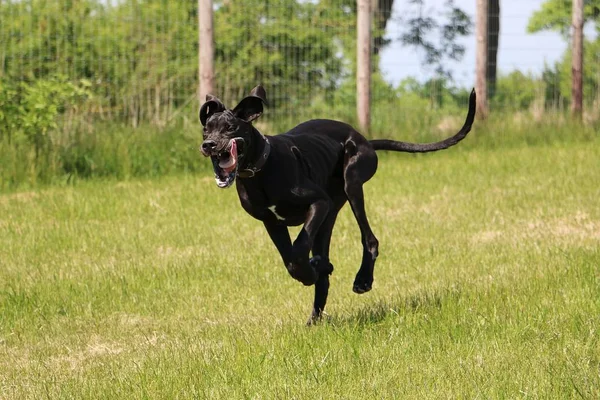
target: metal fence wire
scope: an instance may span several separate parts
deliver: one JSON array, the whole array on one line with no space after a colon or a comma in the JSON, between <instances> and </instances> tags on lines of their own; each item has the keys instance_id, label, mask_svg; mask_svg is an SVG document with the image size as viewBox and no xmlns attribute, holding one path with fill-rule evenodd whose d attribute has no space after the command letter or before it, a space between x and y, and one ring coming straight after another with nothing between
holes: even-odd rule
<instances>
[{"instance_id":1,"label":"metal fence wire","mask_svg":"<svg viewBox=\"0 0 600 400\"><path fill-rule=\"evenodd\" d=\"M93 120L122 121L135 126L145 123L163 126L181 119L194 120L198 107L198 2L181 0L0 0L0 78L3 82L68 81L86 88L92 94L78 112ZM355 121L356 0L215 0L213 13L215 46L215 93L231 108L258 82L266 87L269 103L266 121L278 126L287 126L308 117L327 117ZM372 101L374 130L382 129L401 111L410 116L422 108L458 110L466 104L467 94L473 84L474 2L458 0L373 0L373 29ZM559 110L567 106L570 94L568 38L569 22L558 19L550 27L558 32L555 41L537 35L540 46L531 46L528 34L512 27L532 18L530 10L519 14L516 0L501 1L501 13L499 59L522 54L523 63L511 65L504 71L500 65L491 108L498 111ZM598 38L598 17L591 10L586 32L585 98L593 111L599 97L600 67L600 42ZM461 9L468 19L463 21L465 32L451 32L453 9ZM561 55L533 73L529 64L559 49ZM545 3L559 4L557 10L569 10L570 0L539 0L535 9L541 9ZM456 55L447 52L451 42L458 45Z\"/></svg>"}]
</instances>

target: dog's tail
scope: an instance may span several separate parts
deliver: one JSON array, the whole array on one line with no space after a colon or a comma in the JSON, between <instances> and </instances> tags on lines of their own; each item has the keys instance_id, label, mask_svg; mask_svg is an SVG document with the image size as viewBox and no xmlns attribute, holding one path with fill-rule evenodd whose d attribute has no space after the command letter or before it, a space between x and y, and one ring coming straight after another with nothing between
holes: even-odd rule
<instances>
[{"instance_id":1,"label":"dog's tail","mask_svg":"<svg viewBox=\"0 0 600 400\"><path fill-rule=\"evenodd\" d=\"M422 144L382 139L369 141L375 150L385 150L402 152L419 153L431 152L446 149L456 144L466 137L466 136L470 131L474 120L476 109L476 94L474 88L470 94L469 103L469 110L464 124L460 131L453 136L441 141L433 143Z\"/></svg>"}]
</instances>

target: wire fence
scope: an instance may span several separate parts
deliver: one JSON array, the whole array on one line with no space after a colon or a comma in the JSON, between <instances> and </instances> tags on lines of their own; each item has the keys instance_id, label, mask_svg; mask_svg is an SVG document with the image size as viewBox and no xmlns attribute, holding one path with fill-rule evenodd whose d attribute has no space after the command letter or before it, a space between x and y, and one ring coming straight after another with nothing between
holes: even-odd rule
<instances>
[{"instance_id":1,"label":"wire fence","mask_svg":"<svg viewBox=\"0 0 600 400\"><path fill-rule=\"evenodd\" d=\"M0 78L3 85L35 84L39 81L68 82L86 93L86 101L70 108L70 115L90 121L120 121L135 126L146 123L162 126L181 120L195 123L198 106L198 4L193 0L0 0ZM270 105L265 120L277 129L309 117L327 117L355 121L356 2L352 0L216 0L214 4L216 94L231 108L258 82L266 87ZM394 125L397 118L418 118L417 110L439 110L458 113L466 105L467 95L474 81L474 1L438 1L374 0L372 88L373 129L380 132ZM570 65L568 47L568 16L556 23L558 33L546 32L531 35L526 32L536 10L540 10L544 1L501 1L497 83L492 102L492 112L525 111L535 108L541 112L565 109L570 101ZM598 109L600 73L600 44L597 18L590 17L586 30L585 99L591 113ZM464 50L463 56L454 58L445 51L454 8L461 9L468 18L464 26L471 27L451 40ZM440 53L438 59L429 60L428 44ZM564 3L562 9L569 10L570 0L559 0ZM411 30L419 22L429 22Z\"/></svg>"}]
</instances>

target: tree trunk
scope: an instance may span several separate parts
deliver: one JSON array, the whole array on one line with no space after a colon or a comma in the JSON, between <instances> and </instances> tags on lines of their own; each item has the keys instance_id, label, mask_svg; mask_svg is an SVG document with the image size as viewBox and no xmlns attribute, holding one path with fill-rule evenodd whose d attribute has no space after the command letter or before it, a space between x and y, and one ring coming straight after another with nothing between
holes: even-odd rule
<instances>
[{"instance_id":1,"label":"tree trunk","mask_svg":"<svg viewBox=\"0 0 600 400\"><path fill-rule=\"evenodd\" d=\"M212 93L214 89L214 57L213 4L213 0L198 0L198 13L199 35L199 97L200 103L204 102L207 94Z\"/></svg>"},{"instance_id":2,"label":"tree trunk","mask_svg":"<svg viewBox=\"0 0 600 400\"><path fill-rule=\"evenodd\" d=\"M475 83L477 95L477 115L479 119L486 119L488 115L488 103L486 74L488 63L488 0L477 0L476 23L476 83Z\"/></svg>"},{"instance_id":3,"label":"tree trunk","mask_svg":"<svg viewBox=\"0 0 600 400\"><path fill-rule=\"evenodd\" d=\"M360 128L364 134L368 134L370 125L371 67L371 0L357 0L357 97L357 115Z\"/></svg>"},{"instance_id":4,"label":"tree trunk","mask_svg":"<svg viewBox=\"0 0 600 400\"><path fill-rule=\"evenodd\" d=\"M391 16L394 0L377 0L377 5L376 16L377 26L378 30L375 37L373 41L373 54L378 55L381 50L388 42L384 39L385 29L389 20Z\"/></svg>"},{"instance_id":5,"label":"tree trunk","mask_svg":"<svg viewBox=\"0 0 600 400\"><path fill-rule=\"evenodd\" d=\"M572 98L571 109L573 116L579 119L581 118L583 107L583 28L584 24L583 11L583 0L573 0L572 17L573 32L572 49Z\"/></svg>"},{"instance_id":6,"label":"tree trunk","mask_svg":"<svg viewBox=\"0 0 600 400\"><path fill-rule=\"evenodd\" d=\"M488 7L488 28L487 26L488 34L488 55L486 76L488 93L489 98L493 98L496 90L497 70L497 58L499 41L500 23L500 9L499 0L489 0Z\"/></svg>"}]
</instances>

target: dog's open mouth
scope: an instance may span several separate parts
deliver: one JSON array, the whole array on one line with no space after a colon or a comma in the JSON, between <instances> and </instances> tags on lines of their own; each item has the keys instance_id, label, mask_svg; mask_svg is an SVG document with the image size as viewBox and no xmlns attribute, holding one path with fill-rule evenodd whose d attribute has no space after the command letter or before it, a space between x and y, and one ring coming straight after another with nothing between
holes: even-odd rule
<instances>
[{"instance_id":1,"label":"dog's open mouth","mask_svg":"<svg viewBox=\"0 0 600 400\"><path fill-rule=\"evenodd\" d=\"M237 174L238 162L237 144L235 139L231 139L226 147L221 151L211 157L215 174L215 180L218 187L223 188L229 188L233 183Z\"/></svg>"}]
</instances>

